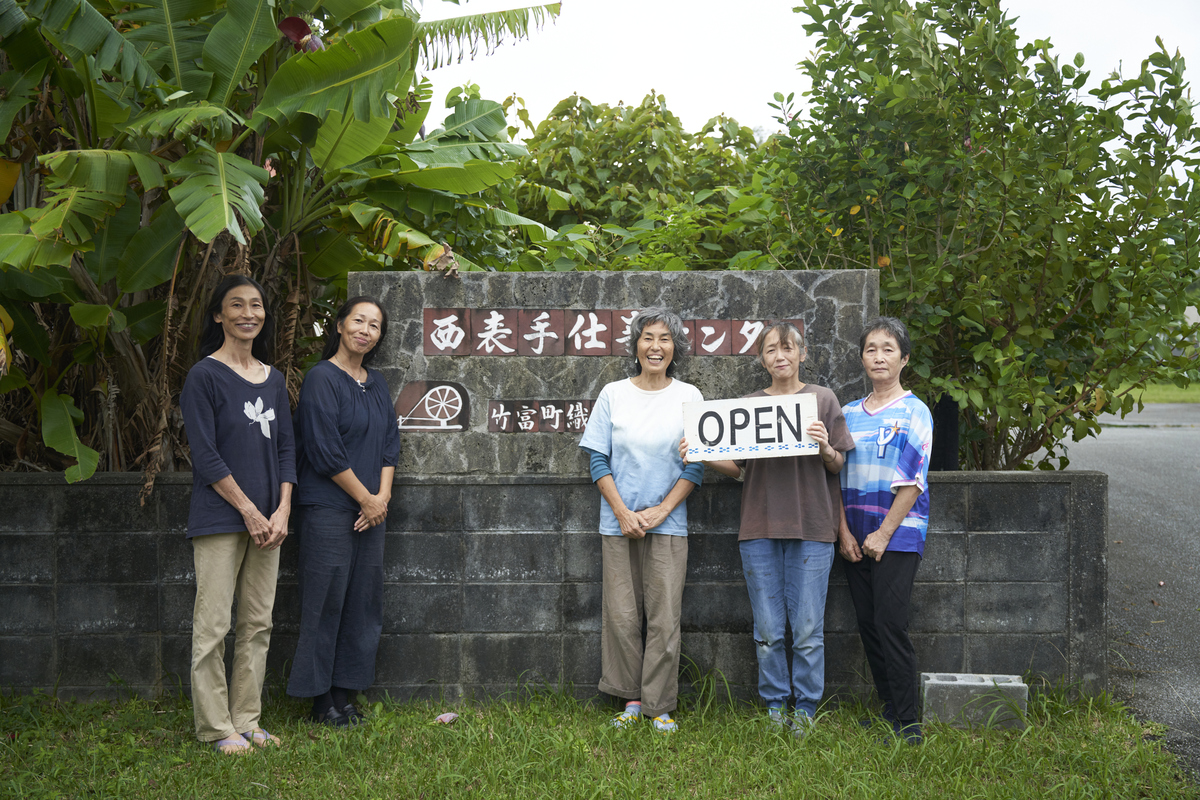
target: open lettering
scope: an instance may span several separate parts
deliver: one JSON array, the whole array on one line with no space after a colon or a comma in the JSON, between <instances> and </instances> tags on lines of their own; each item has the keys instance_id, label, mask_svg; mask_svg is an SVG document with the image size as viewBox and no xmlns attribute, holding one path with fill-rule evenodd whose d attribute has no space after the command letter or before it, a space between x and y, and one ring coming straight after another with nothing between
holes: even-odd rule
<instances>
[{"instance_id":1,"label":"open lettering","mask_svg":"<svg viewBox=\"0 0 1200 800\"><path fill-rule=\"evenodd\" d=\"M803 428L801 403L796 403L790 407L783 405L753 408L753 444L793 443L801 441ZM728 445L738 446L738 432L750 428L751 412L743 408L734 408L727 411L728 424L722 414L711 410L702 414L699 420L699 439L705 445L711 447L724 442L726 429L729 433ZM744 436L742 440L743 445L748 439ZM785 428L789 436L785 439Z\"/></svg>"}]
</instances>

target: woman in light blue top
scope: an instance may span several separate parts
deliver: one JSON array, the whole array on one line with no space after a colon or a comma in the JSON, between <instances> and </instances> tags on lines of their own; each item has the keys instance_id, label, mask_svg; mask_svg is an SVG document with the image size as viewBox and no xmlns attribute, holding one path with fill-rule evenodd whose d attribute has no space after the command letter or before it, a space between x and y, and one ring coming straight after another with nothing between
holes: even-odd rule
<instances>
[{"instance_id":1,"label":"woman in light blue top","mask_svg":"<svg viewBox=\"0 0 1200 800\"><path fill-rule=\"evenodd\" d=\"M613 725L624 729L643 716L650 717L656 730L668 734L678 727L671 716L677 705L681 604L687 561L687 524L685 499L702 480L703 465L684 465L677 450L683 433L682 404L704 399L695 387L671 377L689 344L681 318L663 307L644 308L630 324L629 355L633 356L632 377L603 387L579 446L589 453L591 476L601 494L602 577L602 672L599 690L627 701L624 711L613 720ZM646 623L645 643L642 638L643 615Z\"/></svg>"}]
</instances>

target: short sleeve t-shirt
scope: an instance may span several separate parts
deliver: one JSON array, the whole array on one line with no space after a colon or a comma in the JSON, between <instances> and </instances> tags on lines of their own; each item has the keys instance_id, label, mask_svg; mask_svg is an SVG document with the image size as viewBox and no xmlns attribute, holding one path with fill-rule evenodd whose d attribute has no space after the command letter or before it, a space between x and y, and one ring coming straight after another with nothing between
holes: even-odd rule
<instances>
[{"instance_id":1,"label":"short sleeve t-shirt","mask_svg":"<svg viewBox=\"0 0 1200 800\"><path fill-rule=\"evenodd\" d=\"M662 501L682 476L684 467L678 448L683 434L682 403L703 401L703 397L697 388L675 378L664 390L646 391L635 386L630 379L607 384L602 390L593 408L579 446L607 455L618 494L627 507L636 511L656 505ZM653 532L662 534L687 536L686 503L680 503ZM601 497L600 533L621 536L620 526L609 504Z\"/></svg>"},{"instance_id":2,"label":"short sleeve t-shirt","mask_svg":"<svg viewBox=\"0 0 1200 800\"><path fill-rule=\"evenodd\" d=\"M840 490L838 476L827 472L819 454L757 459L735 462L745 468L742 496L739 541L763 538L780 539L800 539L819 542L835 542L839 518L836 493ZM807 383L798 393L816 395L819 418L826 425L833 449L844 452L855 446L836 396L829 388ZM761 390L746 396L751 398L769 396Z\"/></svg>"},{"instance_id":3,"label":"short sleeve t-shirt","mask_svg":"<svg viewBox=\"0 0 1200 800\"><path fill-rule=\"evenodd\" d=\"M929 506L927 479L932 436L932 418L927 405L910 393L906 393L882 408L869 412L861 399L848 404L841 409L857 447L847 457L841 476L842 496L849 528L860 545L865 537L879 528L891 507L896 491L903 486L916 485L922 492L888 543L888 551L923 553L928 525Z\"/></svg>"}]
</instances>

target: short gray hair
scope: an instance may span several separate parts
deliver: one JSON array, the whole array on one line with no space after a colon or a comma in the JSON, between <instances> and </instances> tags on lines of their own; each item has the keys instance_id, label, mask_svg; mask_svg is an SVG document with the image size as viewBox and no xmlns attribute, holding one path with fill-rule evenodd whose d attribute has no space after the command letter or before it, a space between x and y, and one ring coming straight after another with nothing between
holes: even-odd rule
<instances>
[{"instance_id":1,"label":"short gray hair","mask_svg":"<svg viewBox=\"0 0 1200 800\"><path fill-rule=\"evenodd\" d=\"M894 338L900 350L902 358L911 354L911 345L907 328L903 322L894 317L880 316L867 323L860 338L860 356L864 353L868 336L872 333L881 332Z\"/></svg>"},{"instance_id":2,"label":"short gray hair","mask_svg":"<svg viewBox=\"0 0 1200 800\"><path fill-rule=\"evenodd\" d=\"M671 362L667 366L666 373L668 377L672 377L691 345L683 322L679 315L664 307L650 307L639 310L629 324L628 355L632 356L632 364L629 371L633 377L641 373L641 366L637 359L637 343L646 327L660 322L666 325L673 339L674 349Z\"/></svg>"}]
</instances>

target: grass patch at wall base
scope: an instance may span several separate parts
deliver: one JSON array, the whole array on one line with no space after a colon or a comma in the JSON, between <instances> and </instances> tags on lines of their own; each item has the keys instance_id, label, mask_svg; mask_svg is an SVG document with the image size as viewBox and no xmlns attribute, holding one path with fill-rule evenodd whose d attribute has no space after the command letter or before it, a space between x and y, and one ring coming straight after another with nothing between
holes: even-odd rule
<instances>
[{"instance_id":1,"label":"grass patch at wall base","mask_svg":"<svg viewBox=\"0 0 1200 800\"><path fill-rule=\"evenodd\" d=\"M307 705L281 698L267 703L263 725L284 740L283 747L236 757L219 756L194 740L191 705L184 699L106 703L61 702L45 695L0 697L0 796L30 798L275 798L337 800L352 798L764 798L1072 798L1097 797L1192 798L1200 795L1160 743L1161 727L1140 722L1119 705L1097 698L1069 702L1051 692L1030 699L1029 727L1023 731L960 730L936 724L927 726L923 745L904 745L881 726L861 728L862 708L852 704L823 708L813 732L800 741L766 723L764 711L695 701L676 715L681 731L670 737L655 733L647 723L623 732L610 728L611 707L577 701L564 693L529 693L518 700L444 706L421 702L376 702L366 725L338 732L302 721ZM434 717L447 709L461 714L453 725L436 724Z\"/></svg>"}]
</instances>

